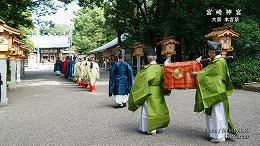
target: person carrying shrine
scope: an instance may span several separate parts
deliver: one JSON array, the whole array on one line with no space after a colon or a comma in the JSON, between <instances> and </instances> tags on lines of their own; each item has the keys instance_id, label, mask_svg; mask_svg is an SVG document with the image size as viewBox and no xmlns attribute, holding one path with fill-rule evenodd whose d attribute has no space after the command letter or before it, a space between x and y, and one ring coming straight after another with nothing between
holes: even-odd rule
<instances>
[{"instance_id":1,"label":"person carrying shrine","mask_svg":"<svg viewBox=\"0 0 260 146\"><path fill-rule=\"evenodd\" d=\"M231 95L233 91L233 86L230 80L228 68L226 61L221 55L221 44L212 41L208 41L208 54L213 63L210 64L202 70L198 72L193 72L191 76L197 77L197 88L196 92L195 101L194 112L201 112L205 110L207 126L210 138L212 138L210 141L214 143L224 142L228 132L234 134L235 134L234 127L231 120L229 113L229 102L227 96Z\"/></svg>"},{"instance_id":2,"label":"person carrying shrine","mask_svg":"<svg viewBox=\"0 0 260 146\"><path fill-rule=\"evenodd\" d=\"M89 57L89 61L87 63L88 65L86 67L87 74L89 78L88 77L89 81L89 91L94 91L95 89L96 78L97 79L101 78L100 77L100 71L99 66L95 61L95 55L93 54L92 53Z\"/></svg>"},{"instance_id":3,"label":"person carrying shrine","mask_svg":"<svg viewBox=\"0 0 260 146\"><path fill-rule=\"evenodd\" d=\"M62 61L60 61L59 57L56 61L56 63L54 65L54 71L58 77L61 73L62 65Z\"/></svg>"},{"instance_id":4,"label":"person carrying shrine","mask_svg":"<svg viewBox=\"0 0 260 146\"><path fill-rule=\"evenodd\" d=\"M122 52L120 51L117 55L117 57L118 61L114 64L110 71L109 82L109 97L112 97L110 96L115 95L115 101L117 105L117 107L125 107L127 102L128 102L128 95L132 86L133 82L133 75L132 68L128 63L124 62L123 58L122 57Z\"/></svg>"},{"instance_id":5,"label":"person carrying shrine","mask_svg":"<svg viewBox=\"0 0 260 146\"><path fill-rule=\"evenodd\" d=\"M141 111L140 130L143 132L150 134L156 134L157 129L167 127L170 121L169 112L163 95L170 95L171 90L164 89L163 84L164 86L164 76L163 67L156 63L157 56L155 51L152 47L148 49L147 57L149 64L142 69L136 76L133 86L131 89L129 98L128 103L128 109L134 112L140 107L142 107Z\"/></svg>"}]
</instances>

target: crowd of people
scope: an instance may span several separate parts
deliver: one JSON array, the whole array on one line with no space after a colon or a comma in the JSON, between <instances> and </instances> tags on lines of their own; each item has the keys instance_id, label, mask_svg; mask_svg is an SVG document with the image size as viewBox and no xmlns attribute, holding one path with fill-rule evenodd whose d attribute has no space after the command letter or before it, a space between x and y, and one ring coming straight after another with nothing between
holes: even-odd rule
<instances>
[{"instance_id":1,"label":"crowd of people","mask_svg":"<svg viewBox=\"0 0 260 146\"><path fill-rule=\"evenodd\" d=\"M112 68L110 69L109 82L109 89L108 93L110 97L114 95L115 103L118 108L127 106L128 101L128 110L133 111L133 112L140 108L141 108L141 116L139 130L148 134L156 134L157 130L162 128L166 128L170 121L170 117L166 102L164 98L165 95L170 95L171 90L164 88L164 67L156 63L157 58L155 49L149 49L147 53L147 59L149 63L139 72L138 72L134 80L132 68L128 63L124 62L121 51L117 55L117 62L113 64ZM199 72L192 72L191 76L197 79L197 88L195 98L194 112L200 112L205 111L207 126L211 140L210 141L214 143L224 142L228 133L236 134L229 113L229 103L227 97L231 95L233 90L233 87L230 81L226 60L221 55L221 46L218 42L208 41L208 54L212 61L213 62ZM94 55L90 55L87 59L80 59L77 61L68 58L63 62L58 60L55 65L55 71L57 75L64 74L66 78L74 80L75 82L84 87L89 87L89 91L95 91L95 82L100 76L98 64L94 60Z\"/></svg>"},{"instance_id":2,"label":"crowd of people","mask_svg":"<svg viewBox=\"0 0 260 146\"><path fill-rule=\"evenodd\" d=\"M65 78L66 78L73 81L80 86L87 88L92 92L95 90L95 86L96 80L100 78L100 71L99 66L95 61L95 56L93 55L89 55L91 56L81 58L76 56L72 57L67 56L65 60L63 62L58 59L54 65L54 73L55 71L56 75L60 75L63 74Z\"/></svg>"}]
</instances>

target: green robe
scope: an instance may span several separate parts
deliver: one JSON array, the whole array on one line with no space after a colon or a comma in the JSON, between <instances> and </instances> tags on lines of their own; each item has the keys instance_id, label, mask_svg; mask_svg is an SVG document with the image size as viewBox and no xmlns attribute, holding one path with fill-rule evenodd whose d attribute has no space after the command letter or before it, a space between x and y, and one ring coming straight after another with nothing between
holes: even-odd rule
<instances>
[{"instance_id":1,"label":"green robe","mask_svg":"<svg viewBox=\"0 0 260 146\"><path fill-rule=\"evenodd\" d=\"M196 112L200 112L204 110L204 108L207 115L211 115L212 110L212 106L218 103L223 102L224 104L225 113L228 124L229 130L230 128L230 133L234 133L232 129L234 129L229 113L229 104L227 96L231 95L233 91L233 85L232 85L230 80L228 68L225 59L221 57L214 60L211 64L206 67L201 71L197 73L197 88L196 92L195 101L194 111Z\"/></svg>"},{"instance_id":2,"label":"green robe","mask_svg":"<svg viewBox=\"0 0 260 146\"><path fill-rule=\"evenodd\" d=\"M170 120L169 113L167 106L165 102L164 95L170 94L170 90L167 90L163 88L164 79L163 69L160 65L156 64L151 64L149 65L144 67L144 69L139 72L136 76L134 83L134 84L131 89L130 95L128 101L128 108L129 110L134 112L146 102L147 106L148 114L148 131L151 132L151 131L159 128L163 128L168 126Z\"/></svg>"}]
</instances>

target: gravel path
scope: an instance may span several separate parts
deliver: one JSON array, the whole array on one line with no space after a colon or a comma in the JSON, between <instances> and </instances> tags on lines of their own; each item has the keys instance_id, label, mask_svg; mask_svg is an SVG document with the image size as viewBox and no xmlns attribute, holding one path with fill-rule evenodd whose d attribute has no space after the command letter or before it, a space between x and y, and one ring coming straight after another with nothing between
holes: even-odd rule
<instances>
[{"instance_id":1,"label":"gravel path","mask_svg":"<svg viewBox=\"0 0 260 146\"><path fill-rule=\"evenodd\" d=\"M196 90L172 90L171 96L165 98L170 112L171 121L168 127L159 131L157 135L146 135L139 132L138 130L140 114L140 109L133 114L125 108L118 109L114 108L114 99L108 97L108 73L103 71L100 79L97 83L97 88L95 92L90 92L61 77L55 76L52 70L53 65L42 65L40 70L36 71L31 70L26 72L26 76L24 80L18 84L16 90L8 91L9 105L0 107L0 145L98 145L158 145L162 146L169 145L213 145L207 140L209 136L205 132L206 125L205 120L205 116L202 112L198 114L193 112L194 96ZM247 129L246 133L239 132L240 137L235 141L227 140L226 143L217 145L260 145L260 93L239 90L235 90L233 94L230 98L231 116L233 122L238 129Z\"/></svg>"}]
</instances>

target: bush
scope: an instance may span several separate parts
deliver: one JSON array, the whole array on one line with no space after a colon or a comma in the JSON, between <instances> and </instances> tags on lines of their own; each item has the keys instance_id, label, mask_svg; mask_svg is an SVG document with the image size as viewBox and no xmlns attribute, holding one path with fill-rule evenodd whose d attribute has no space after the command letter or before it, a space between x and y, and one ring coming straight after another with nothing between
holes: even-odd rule
<instances>
[{"instance_id":1,"label":"bush","mask_svg":"<svg viewBox=\"0 0 260 146\"><path fill-rule=\"evenodd\" d=\"M258 58L242 58L244 59L239 59L229 64L230 77L233 85L234 85L235 88L240 88L246 83L255 82L260 81L260 59Z\"/></svg>"}]
</instances>

